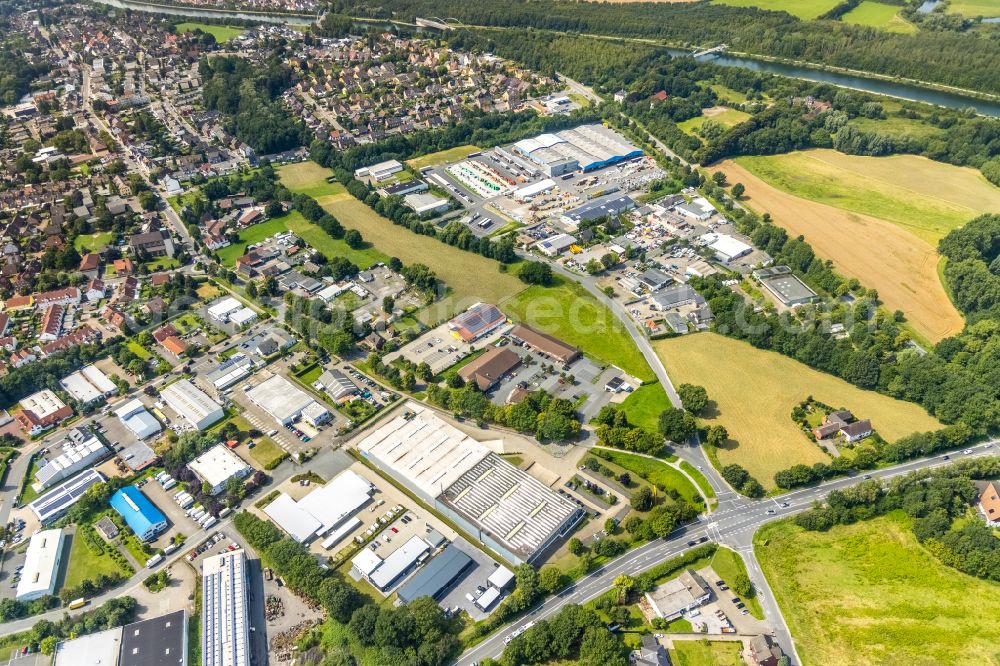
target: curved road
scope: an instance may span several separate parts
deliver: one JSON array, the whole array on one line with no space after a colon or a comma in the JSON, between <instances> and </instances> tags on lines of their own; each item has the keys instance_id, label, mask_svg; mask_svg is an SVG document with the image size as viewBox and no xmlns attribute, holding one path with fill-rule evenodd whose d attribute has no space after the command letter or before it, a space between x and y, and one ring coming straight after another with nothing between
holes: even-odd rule
<instances>
[{"instance_id":1,"label":"curved road","mask_svg":"<svg viewBox=\"0 0 1000 666\"><path fill-rule=\"evenodd\" d=\"M690 549L687 542L704 538L732 548L745 556L752 553L753 534L764 524L802 512L823 499L832 491L847 488L860 482L866 477L846 477L820 485L791 492L776 498L760 501L741 498L729 501L710 516L704 516L672 533L668 538L647 543L616 559L541 603L526 615L462 654L457 663L463 666L468 666L488 657L498 658L505 647L504 638L518 625L550 617L567 604L584 604L610 589L616 576L623 574L635 575ZM934 456L875 471L866 476L883 480L911 472L950 464L941 456ZM765 612L765 619L772 627L781 614L768 587L757 586L757 579L764 579L759 567L753 559L748 569L758 591L758 596ZM789 652L786 646L795 647L782 620L773 633L774 639L798 663L802 663L794 651ZM996 456L995 441L976 447L971 454L957 456L964 459Z\"/></svg>"}]
</instances>

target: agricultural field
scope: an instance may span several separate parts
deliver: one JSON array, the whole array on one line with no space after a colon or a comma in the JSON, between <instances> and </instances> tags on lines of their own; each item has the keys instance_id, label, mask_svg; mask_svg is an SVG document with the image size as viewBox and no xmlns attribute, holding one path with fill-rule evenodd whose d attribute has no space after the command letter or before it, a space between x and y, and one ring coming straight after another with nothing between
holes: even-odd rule
<instances>
[{"instance_id":1,"label":"agricultural field","mask_svg":"<svg viewBox=\"0 0 1000 666\"><path fill-rule=\"evenodd\" d=\"M918 27L899 16L900 6L890 5L870 0L865 0L856 7L842 16L841 21L847 23L872 27L898 33L911 34L918 32Z\"/></svg>"},{"instance_id":2,"label":"agricultural field","mask_svg":"<svg viewBox=\"0 0 1000 666\"><path fill-rule=\"evenodd\" d=\"M838 4L838 0L712 0L721 4L739 7L755 7L770 11L783 11L803 20L809 20L814 19L827 12Z\"/></svg>"},{"instance_id":3,"label":"agricultural field","mask_svg":"<svg viewBox=\"0 0 1000 666\"><path fill-rule=\"evenodd\" d=\"M418 170L425 167L432 166L438 166L450 162L456 162L466 158L468 154L480 151L479 147L472 145L464 145L414 158L406 161L405 164L411 168Z\"/></svg>"},{"instance_id":4,"label":"agricultural field","mask_svg":"<svg viewBox=\"0 0 1000 666\"><path fill-rule=\"evenodd\" d=\"M280 166L277 171L281 181L290 191L307 195L320 201L324 197L346 194L346 190L339 182L329 182L328 179L333 177L332 171L310 160L302 162Z\"/></svg>"},{"instance_id":5,"label":"agricultural field","mask_svg":"<svg viewBox=\"0 0 1000 666\"><path fill-rule=\"evenodd\" d=\"M614 365L643 381L652 381L655 376L621 322L611 311L577 283L556 277L551 287L533 285L499 304L504 311L519 321L528 324L577 347L603 364Z\"/></svg>"},{"instance_id":6,"label":"agricultural field","mask_svg":"<svg viewBox=\"0 0 1000 666\"><path fill-rule=\"evenodd\" d=\"M786 520L763 527L755 537L755 552L787 621L804 663L831 666L858 666L892 664L975 666L998 663L1000 627L995 621L1000 608L997 585L965 575L943 565L915 540L905 516L896 514L846 526L837 526L826 532L807 532Z\"/></svg>"},{"instance_id":7,"label":"agricultural field","mask_svg":"<svg viewBox=\"0 0 1000 666\"><path fill-rule=\"evenodd\" d=\"M950 300L938 272L940 258L936 249L936 240L925 240L909 229L882 218L850 211L826 202L819 202L779 189L746 168L742 162L727 160L714 167L725 172L730 182L742 182L746 188L746 204L761 213L767 212L792 235L803 235L820 257L832 260L836 271L844 276L857 278L867 287L876 289L886 310L903 310L910 326L923 338L934 343L961 330L965 322ZM866 191L872 191L869 179L859 176ZM876 160L897 158L849 158L853 160ZM906 156L905 160L924 160ZM948 166L964 174L964 170Z\"/></svg>"},{"instance_id":8,"label":"agricultural field","mask_svg":"<svg viewBox=\"0 0 1000 666\"><path fill-rule=\"evenodd\" d=\"M76 236L74 243L74 247L79 252L100 252L113 240L113 232L99 232L97 233Z\"/></svg>"},{"instance_id":9,"label":"agricultural field","mask_svg":"<svg viewBox=\"0 0 1000 666\"><path fill-rule=\"evenodd\" d=\"M941 425L917 406L870 391L861 390L836 377L820 372L775 352L756 349L747 343L711 333L704 333L653 342L653 346L674 382L703 385L711 401L705 419L708 425L721 424L727 428L731 439L717 451L721 465L737 463L743 466L769 490L774 488L773 473L799 463L829 462L830 458L814 443L809 441L792 420L790 414L796 404L810 395L824 403L849 409L861 418L870 418L877 432L889 442L914 432L937 429Z\"/></svg>"},{"instance_id":10,"label":"agricultural field","mask_svg":"<svg viewBox=\"0 0 1000 666\"><path fill-rule=\"evenodd\" d=\"M385 255L398 257L405 264L423 263L433 270L451 291L446 298L421 311L419 315L424 324L439 322L477 302L497 303L524 289L525 285L513 273L500 273L498 262L445 244L431 237L415 234L383 217L345 191L341 187L327 184L319 169L328 176L331 172L308 162L282 168L279 172L283 183L294 192L319 192L313 195L324 209L333 215L346 227L359 230L364 239ZM308 171L303 164L312 164ZM327 193L322 195L324 185Z\"/></svg>"},{"instance_id":11,"label":"agricultural field","mask_svg":"<svg viewBox=\"0 0 1000 666\"><path fill-rule=\"evenodd\" d=\"M243 28L191 22L185 22L176 25L176 29L178 33L182 33L191 32L197 29L213 35L218 43L223 44L240 35L244 32Z\"/></svg>"},{"instance_id":12,"label":"agricultural field","mask_svg":"<svg viewBox=\"0 0 1000 666\"><path fill-rule=\"evenodd\" d=\"M682 122L677 124L678 128L690 135L696 135L695 131L710 120L718 123L728 128L743 122L750 118L750 114L741 111L720 106L704 110L702 115Z\"/></svg>"},{"instance_id":13,"label":"agricultural field","mask_svg":"<svg viewBox=\"0 0 1000 666\"><path fill-rule=\"evenodd\" d=\"M953 0L948 3L946 11L959 14L968 17L975 17L979 16L988 17L995 17L1000 16L1000 0Z\"/></svg>"},{"instance_id":14,"label":"agricultural field","mask_svg":"<svg viewBox=\"0 0 1000 666\"><path fill-rule=\"evenodd\" d=\"M741 655L742 645L741 641L709 641L705 639L699 641L693 640L672 640L673 647L668 652L673 664L677 666L742 666L743 662Z\"/></svg>"},{"instance_id":15,"label":"agricultural field","mask_svg":"<svg viewBox=\"0 0 1000 666\"><path fill-rule=\"evenodd\" d=\"M919 156L903 155L878 158L846 155L833 150L823 149L795 152L781 155L737 158L738 164L776 188L793 195L853 212L886 220L902 227L924 240L934 243L953 229L982 213L1000 211L1000 189L988 182L978 170L939 163Z\"/></svg>"}]
</instances>

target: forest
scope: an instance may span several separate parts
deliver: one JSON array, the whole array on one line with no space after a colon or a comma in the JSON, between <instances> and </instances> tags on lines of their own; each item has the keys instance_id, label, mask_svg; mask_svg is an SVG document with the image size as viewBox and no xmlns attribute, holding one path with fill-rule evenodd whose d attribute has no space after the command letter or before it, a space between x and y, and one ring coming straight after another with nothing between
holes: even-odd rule
<instances>
[{"instance_id":1,"label":"forest","mask_svg":"<svg viewBox=\"0 0 1000 666\"><path fill-rule=\"evenodd\" d=\"M951 290L953 300L958 308L972 321L986 320L995 324L1000 321L1000 215L985 215L977 218L966 225L949 233L939 244L939 252L948 259L945 269L945 277ZM977 329L981 329L988 324L981 324Z\"/></svg>"},{"instance_id":2,"label":"forest","mask_svg":"<svg viewBox=\"0 0 1000 666\"><path fill-rule=\"evenodd\" d=\"M287 111L280 101L280 94L293 83L292 71L273 54L264 64L258 65L239 57L229 56L202 57L199 63L199 72L203 80L203 101L206 108L219 111L225 118L225 128L260 154L276 153L306 144L310 137L305 124Z\"/></svg>"},{"instance_id":3,"label":"forest","mask_svg":"<svg viewBox=\"0 0 1000 666\"><path fill-rule=\"evenodd\" d=\"M417 16L452 17L468 25L511 28L532 28L564 32L658 40L675 46L728 44L735 51L860 70L966 88L989 93L1000 93L1000 42L985 32L923 31L915 35L902 35L836 21L801 21L786 13L708 3L605 3L558 0L515 0L505 3L470 3L459 0L384 0L376 5L355 0L334 0L333 11L351 16L412 21Z\"/></svg>"},{"instance_id":4,"label":"forest","mask_svg":"<svg viewBox=\"0 0 1000 666\"><path fill-rule=\"evenodd\" d=\"M0 103L7 105L15 104L19 98L29 91L31 83L37 78L48 72L49 66L43 63L33 64L28 61L22 52L12 47L9 43L5 43L0 49Z\"/></svg>"}]
</instances>

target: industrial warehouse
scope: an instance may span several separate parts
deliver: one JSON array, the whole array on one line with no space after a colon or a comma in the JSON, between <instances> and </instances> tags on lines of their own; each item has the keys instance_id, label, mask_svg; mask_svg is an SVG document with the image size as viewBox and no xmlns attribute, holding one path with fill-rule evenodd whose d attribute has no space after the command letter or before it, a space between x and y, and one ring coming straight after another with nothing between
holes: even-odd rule
<instances>
[{"instance_id":1,"label":"industrial warehouse","mask_svg":"<svg viewBox=\"0 0 1000 666\"><path fill-rule=\"evenodd\" d=\"M247 398L269 414L282 426L290 424L301 418L314 426L318 426L330 420L331 414L328 409L302 390L296 387L283 376L275 375L245 393Z\"/></svg>"},{"instance_id":2,"label":"industrial warehouse","mask_svg":"<svg viewBox=\"0 0 1000 666\"><path fill-rule=\"evenodd\" d=\"M558 132L554 134L544 134L517 142L512 148L515 153L524 157L539 165L547 176L553 177L577 171L589 172L610 166L629 159L642 156L643 151L612 130L598 124L590 124Z\"/></svg>"},{"instance_id":3,"label":"industrial warehouse","mask_svg":"<svg viewBox=\"0 0 1000 666\"><path fill-rule=\"evenodd\" d=\"M281 494L264 508L265 514L299 543L305 543L317 536L327 536L322 545L328 549L344 538L362 522L352 516L369 501L373 490L372 484L351 470L346 470L325 485L316 489L297 502L286 493Z\"/></svg>"},{"instance_id":4,"label":"industrial warehouse","mask_svg":"<svg viewBox=\"0 0 1000 666\"><path fill-rule=\"evenodd\" d=\"M163 388L160 392L163 401L195 430L203 430L223 418L224 412L222 406L213 400L205 393L196 387L188 379L181 379Z\"/></svg>"},{"instance_id":5,"label":"industrial warehouse","mask_svg":"<svg viewBox=\"0 0 1000 666\"><path fill-rule=\"evenodd\" d=\"M203 666L249 666L251 662L249 643L249 603L247 581L247 560L244 551L238 550L206 558L202 564L202 598L201 657Z\"/></svg>"},{"instance_id":6,"label":"industrial warehouse","mask_svg":"<svg viewBox=\"0 0 1000 666\"><path fill-rule=\"evenodd\" d=\"M513 466L496 454L502 448L502 441L479 442L445 421L428 408L409 401L404 411L388 421L358 442L357 448L368 460L421 495L474 536L514 564L532 562L572 529L583 516L582 510L529 475Z\"/></svg>"}]
</instances>

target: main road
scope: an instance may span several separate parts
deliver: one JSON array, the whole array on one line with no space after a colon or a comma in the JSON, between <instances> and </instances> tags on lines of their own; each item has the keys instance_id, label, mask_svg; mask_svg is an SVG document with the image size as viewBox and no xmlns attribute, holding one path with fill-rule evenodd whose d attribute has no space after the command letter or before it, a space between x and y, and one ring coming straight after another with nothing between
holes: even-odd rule
<instances>
[{"instance_id":1,"label":"main road","mask_svg":"<svg viewBox=\"0 0 1000 666\"><path fill-rule=\"evenodd\" d=\"M626 553L544 601L518 620L508 625L461 655L457 663L461 666L468 666L487 658L498 658L505 647L504 639L514 628L527 622L549 618L568 604L585 604L610 589L615 578L622 574L635 575L690 549L688 542L705 538L743 553L752 553L753 534L764 524L802 512L822 500L832 491L845 489L869 478L884 480L915 471L935 468L949 463L944 456L933 456L872 472L864 477L844 477L817 486L801 489L762 502L740 498L729 501L715 512L680 528L666 538L650 542ZM792 646L791 637L783 621L776 627L774 621L780 614L775 600L769 589L760 587L754 579L767 622L774 628L773 636L795 663L801 663L794 651L789 653L785 646ZM988 457L996 454L994 447L998 440L975 447L970 454L959 456L963 459ZM749 572L752 579L764 577L754 560Z\"/></svg>"}]
</instances>

